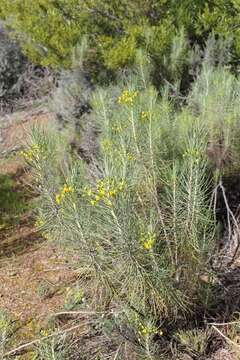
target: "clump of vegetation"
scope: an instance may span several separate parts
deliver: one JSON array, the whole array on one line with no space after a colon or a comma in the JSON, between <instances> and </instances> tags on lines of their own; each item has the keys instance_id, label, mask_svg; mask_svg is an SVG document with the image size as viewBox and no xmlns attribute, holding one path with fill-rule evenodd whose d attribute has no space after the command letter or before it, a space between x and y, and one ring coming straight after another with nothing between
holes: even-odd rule
<instances>
[{"instance_id":1,"label":"clump of vegetation","mask_svg":"<svg viewBox=\"0 0 240 360\"><path fill-rule=\"evenodd\" d=\"M89 103L92 86L89 76L84 65L84 59L88 46L87 38L84 38L80 45L76 47L73 53L71 70L62 70L58 78L58 82L52 94L49 104L50 109L56 114L59 124L61 129L66 128L71 129L71 133L80 135L80 127L84 127L82 125L83 120L79 120L85 113L89 112Z\"/></svg>"},{"instance_id":2,"label":"clump of vegetation","mask_svg":"<svg viewBox=\"0 0 240 360\"><path fill-rule=\"evenodd\" d=\"M77 253L79 257L79 285L68 292L61 316L85 314L94 318L86 324L80 343L84 345L91 332L102 343L90 354L93 359L106 358L106 354L125 359L126 346L139 359L184 358L185 353L194 358L212 355L207 345L212 334L204 323L209 316L214 318L219 309L226 304L225 290L218 299L216 295L228 282L229 278L222 269L232 265L239 250L239 203L233 210L226 194L225 179L239 174L239 104L240 84L237 60L240 50L239 27L239 5L236 0L222 1L147 1L138 0L102 1L70 0L25 2L1 0L0 15L12 30L11 35L18 39L24 52L33 63L57 69L57 85L51 95L50 108L55 112L59 127L45 130L32 129L30 142L22 154L31 170L35 190L39 194L36 225L43 237ZM34 353L36 359L71 358L57 340L57 334L45 335ZM1 182L0 194L5 212L19 212L6 199L13 205L19 199L9 190L12 185L10 179L4 177ZM52 294L51 286L39 283L38 294L44 298ZM227 337L215 325L211 328L227 341ZM219 215L219 201L223 203L224 213ZM223 253L228 262L220 264ZM236 336L236 328L232 328L232 339ZM233 315L228 307L229 319Z\"/></svg>"},{"instance_id":3,"label":"clump of vegetation","mask_svg":"<svg viewBox=\"0 0 240 360\"><path fill-rule=\"evenodd\" d=\"M21 89L21 76L26 68L26 60L21 52L19 47L17 43L13 41L2 31L0 33L0 100L5 99L9 97L20 93Z\"/></svg>"},{"instance_id":4,"label":"clump of vegetation","mask_svg":"<svg viewBox=\"0 0 240 360\"><path fill-rule=\"evenodd\" d=\"M211 192L223 175L231 170L238 157L238 144L234 134L238 126L238 97L239 81L227 69L212 67L206 60L184 106L177 111L173 102L169 100L169 88L165 87L160 96L150 81L150 62L140 51L136 70L118 82L118 86L97 89L91 98L92 116L99 131L99 154L88 165L82 160L66 155L68 148L59 152L56 138L43 132L34 131L32 140L38 147L45 143L45 154L32 163L36 181L41 188L41 215L52 238L75 247L81 255L81 271L91 277L97 293L100 287L105 286L104 303L114 302L122 315L111 320L118 328L124 328L123 333L131 331L131 340L144 347L147 358L152 358L160 349L155 343L163 334L162 325L169 321L176 321L190 315L196 308L203 307L207 310L211 302L210 286L200 280L200 274L204 273L211 277L210 257L215 245L216 233L216 224L211 205ZM223 144L224 154L231 154L231 162L211 150ZM120 318L123 325L116 325Z\"/></svg>"},{"instance_id":5,"label":"clump of vegetation","mask_svg":"<svg viewBox=\"0 0 240 360\"><path fill-rule=\"evenodd\" d=\"M202 46L210 33L214 32L218 38L228 39L232 37L232 57L231 62L235 63L240 51L240 39L237 27L239 23L239 1L233 0L204 1L181 1L153 1L134 0L128 1L122 0L117 2L113 1L65 0L50 2L46 0L31 2L1 0L0 15L13 30L22 45L24 51L33 62L45 66L70 68L71 64L72 50L82 39L85 35L89 35L90 47L86 60L93 76L97 80L108 77L120 68L133 65L136 58L138 49L143 48L150 53L156 67L157 73L161 72L161 81L165 76L170 80L173 74L168 74L168 64L174 38L177 40L173 43L178 43L182 31L189 42L187 47L183 46L178 54L186 74L188 57L186 55L189 48L193 48L197 44ZM181 78L181 70L176 76Z\"/></svg>"},{"instance_id":6,"label":"clump of vegetation","mask_svg":"<svg viewBox=\"0 0 240 360\"><path fill-rule=\"evenodd\" d=\"M32 358L38 360L52 360L54 359L59 360L63 360L67 358L67 350L66 352L67 347L65 343L66 340L64 336L60 336L56 337L51 337L41 342L36 346L35 347L35 351L32 352ZM48 332L44 330L44 336L48 337Z\"/></svg>"}]
</instances>

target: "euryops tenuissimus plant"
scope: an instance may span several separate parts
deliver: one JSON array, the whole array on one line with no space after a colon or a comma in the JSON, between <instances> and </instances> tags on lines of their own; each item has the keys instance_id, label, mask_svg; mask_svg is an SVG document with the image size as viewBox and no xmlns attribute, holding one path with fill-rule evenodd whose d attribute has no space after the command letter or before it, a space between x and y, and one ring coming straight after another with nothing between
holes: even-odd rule
<instances>
[{"instance_id":1,"label":"euryops tenuissimus plant","mask_svg":"<svg viewBox=\"0 0 240 360\"><path fill-rule=\"evenodd\" d=\"M210 270L209 261L215 242L215 224L211 204L212 181L221 175L222 167L216 163L217 155L210 156L211 146L222 144L225 149L236 149L237 144L233 142L233 132L238 126L237 114L239 95L239 83L227 70L220 68L213 69L210 65L204 64L201 73L196 81L184 107L176 112L166 87L159 95L149 81L150 65L147 58L139 53L137 71L127 75L122 74L120 85L96 90L92 96L91 105L93 109L92 117L100 131L98 156L88 166L79 158L71 159L63 147L55 146L51 136L35 130L32 137L33 145L25 156L33 166L36 180L42 196L38 223L46 236L73 247L79 252L81 272L90 275L96 287L105 287L105 311L110 299L116 305L117 319L128 319L127 327L132 328L131 336L141 344L150 359L153 355L154 349L150 345L152 339L162 335L162 322L169 318L176 320L194 310L195 306L206 304L208 297L206 286L199 279L199 275ZM34 154L34 145L38 155Z\"/></svg>"}]
</instances>

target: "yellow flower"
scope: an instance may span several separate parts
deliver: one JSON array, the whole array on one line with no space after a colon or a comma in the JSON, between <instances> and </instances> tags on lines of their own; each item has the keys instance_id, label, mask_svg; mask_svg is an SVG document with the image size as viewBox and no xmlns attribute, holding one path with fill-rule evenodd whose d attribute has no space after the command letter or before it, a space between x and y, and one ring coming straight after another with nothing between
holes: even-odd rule
<instances>
[{"instance_id":1,"label":"yellow flower","mask_svg":"<svg viewBox=\"0 0 240 360\"><path fill-rule=\"evenodd\" d=\"M148 241L145 241L143 244L143 248L147 250L150 250L152 247L152 243Z\"/></svg>"},{"instance_id":2,"label":"yellow flower","mask_svg":"<svg viewBox=\"0 0 240 360\"><path fill-rule=\"evenodd\" d=\"M41 333L42 336L47 337L49 334L50 333L46 330L42 330Z\"/></svg>"},{"instance_id":3,"label":"yellow flower","mask_svg":"<svg viewBox=\"0 0 240 360\"><path fill-rule=\"evenodd\" d=\"M105 190L104 189L100 189L98 192L99 196L102 197L105 195Z\"/></svg>"},{"instance_id":4,"label":"yellow flower","mask_svg":"<svg viewBox=\"0 0 240 360\"><path fill-rule=\"evenodd\" d=\"M138 94L138 91L131 91L131 92L128 90L124 90L120 96L118 98L117 102L120 104L128 104L132 105L133 103L133 101Z\"/></svg>"},{"instance_id":5,"label":"yellow flower","mask_svg":"<svg viewBox=\"0 0 240 360\"><path fill-rule=\"evenodd\" d=\"M144 327L139 331L141 335L146 335L148 333L148 329L145 327Z\"/></svg>"},{"instance_id":6,"label":"yellow flower","mask_svg":"<svg viewBox=\"0 0 240 360\"><path fill-rule=\"evenodd\" d=\"M146 250L150 250L153 246L155 242L156 238L156 236L155 234L151 232L146 232L148 233L142 233L140 239L141 244L142 242L142 248Z\"/></svg>"},{"instance_id":7,"label":"yellow flower","mask_svg":"<svg viewBox=\"0 0 240 360\"><path fill-rule=\"evenodd\" d=\"M159 333L157 334L163 333L160 331L162 330L158 331L157 327L148 325L144 325L140 323L139 325L139 329L138 333L143 336L147 336L149 334L155 334Z\"/></svg>"},{"instance_id":8,"label":"yellow flower","mask_svg":"<svg viewBox=\"0 0 240 360\"><path fill-rule=\"evenodd\" d=\"M61 202L62 197L61 194L56 194L55 199L57 204L59 205Z\"/></svg>"},{"instance_id":9,"label":"yellow flower","mask_svg":"<svg viewBox=\"0 0 240 360\"><path fill-rule=\"evenodd\" d=\"M63 194L73 192L73 188L72 187L65 184L62 190L62 192Z\"/></svg>"},{"instance_id":10,"label":"yellow flower","mask_svg":"<svg viewBox=\"0 0 240 360\"><path fill-rule=\"evenodd\" d=\"M142 111L140 114L140 118L141 120L145 120L149 119L150 114L148 113L150 112Z\"/></svg>"},{"instance_id":11,"label":"yellow flower","mask_svg":"<svg viewBox=\"0 0 240 360\"><path fill-rule=\"evenodd\" d=\"M109 179L108 178L101 180L97 180L96 189L83 189L83 196L88 197L88 200L91 205L96 205L96 203L102 201L108 206L113 206L111 199L115 198L119 192L121 192L125 183L122 181L118 182L114 179Z\"/></svg>"},{"instance_id":12,"label":"yellow flower","mask_svg":"<svg viewBox=\"0 0 240 360\"><path fill-rule=\"evenodd\" d=\"M44 221L42 219L38 218L35 223L36 228L37 227L40 227L44 225Z\"/></svg>"},{"instance_id":13,"label":"yellow flower","mask_svg":"<svg viewBox=\"0 0 240 360\"><path fill-rule=\"evenodd\" d=\"M50 240L50 236L51 238L50 234L45 232L46 233L41 234L43 235L43 238L47 239L45 240Z\"/></svg>"},{"instance_id":14,"label":"yellow flower","mask_svg":"<svg viewBox=\"0 0 240 360\"><path fill-rule=\"evenodd\" d=\"M116 196L116 190L110 190L108 193L109 196L112 197Z\"/></svg>"},{"instance_id":15,"label":"yellow flower","mask_svg":"<svg viewBox=\"0 0 240 360\"><path fill-rule=\"evenodd\" d=\"M66 195L66 194L71 193L73 192L73 188L72 187L67 185L68 184L64 184L63 188L61 190L60 188L59 194L58 192L55 196L55 200L58 205L60 205L61 202Z\"/></svg>"},{"instance_id":16,"label":"yellow flower","mask_svg":"<svg viewBox=\"0 0 240 360\"><path fill-rule=\"evenodd\" d=\"M135 159L134 157L131 153L127 153L127 158L130 162L131 161Z\"/></svg>"}]
</instances>

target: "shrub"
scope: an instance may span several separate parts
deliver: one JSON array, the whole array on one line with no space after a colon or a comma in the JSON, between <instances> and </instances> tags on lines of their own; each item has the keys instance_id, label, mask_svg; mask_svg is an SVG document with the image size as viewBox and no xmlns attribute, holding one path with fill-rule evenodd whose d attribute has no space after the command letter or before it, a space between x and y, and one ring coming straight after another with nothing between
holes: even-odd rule
<instances>
[{"instance_id":1,"label":"shrub","mask_svg":"<svg viewBox=\"0 0 240 360\"><path fill-rule=\"evenodd\" d=\"M81 255L80 265L82 276L87 273L96 289L91 291L96 296L104 286L98 306L104 308L111 300L116 307L110 320L123 335L130 334L131 342L141 344L149 359L158 350L151 344L165 332L161 325L171 319L177 321L187 316L199 306L206 308L211 297L209 287L198 279L201 273L211 272L209 264L216 237L216 222L211 206L212 189L226 173L238 170L239 158L238 130L239 126L239 80L225 66L225 52L220 52L219 59L214 59L214 55L221 47L213 38L209 38L209 47L202 52L196 48L195 56L200 53L203 60L202 66L197 65L194 73L197 77L183 106L177 99L177 108L171 95L171 84L164 87L159 95L151 82L152 63L142 50L136 52L137 65L133 71L122 73L117 85L96 89L92 95L87 94L92 110L91 118L98 131L99 152L86 163L83 159L70 155L62 133L61 137L34 130L32 134L32 143L25 157L32 166L40 194L40 205L41 229L52 239L78 250ZM171 54L173 71L178 75L182 65L181 59L184 53L190 51L183 31L179 36L183 45L180 53L174 45Z\"/></svg>"},{"instance_id":2,"label":"shrub","mask_svg":"<svg viewBox=\"0 0 240 360\"><path fill-rule=\"evenodd\" d=\"M214 68L205 62L184 108L176 110L166 87L160 96L151 84L149 75L150 63L138 53L138 70L119 81L119 85L95 90L91 102L96 125L101 131L99 137L99 153L88 166L81 160L63 155L67 149L59 150L45 133L33 133L33 144L45 144L43 155L29 160L36 172L35 177L41 187L41 214L44 224L51 238L78 249L81 259L82 274L87 273L97 287L104 286L105 304L111 299L117 305L116 316L111 319L124 332L130 331L132 341L140 343L150 359L154 352L151 343L164 332L161 323L168 318L177 320L187 315L199 305L206 306L209 298L209 288L199 280L199 274L211 271L207 265L214 245L215 233L215 223L211 208L212 183L229 170L229 164L219 167L209 154L209 146L222 142L225 149L237 154L237 144L233 130L238 128L238 107L239 81L224 68Z\"/></svg>"},{"instance_id":3,"label":"shrub","mask_svg":"<svg viewBox=\"0 0 240 360\"><path fill-rule=\"evenodd\" d=\"M17 44L9 39L9 37L4 33L0 31L0 100L6 98L20 92L21 88L21 75L22 75L26 65L26 61L19 48Z\"/></svg>"},{"instance_id":4,"label":"shrub","mask_svg":"<svg viewBox=\"0 0 240 360\"><path fill-rule=\"evenodd\" d=\"M83 59L86 53L88 44L87 43L87 39L85 38L80 45L76 47L72 61L72 70L62 70L59 76L57 84L52 94L49 106L56 114L61 125L70 125L75 131L80 117L89 110L89 102L92 86L88 74L84 68Z\"/></svg>"},{"instance_id":5,"label":"shrub","mask_svg":"<svg viewBox=\"0 0 240 360\"><path fill-rule=\"evenodd\" d=\"M155 62L158 70L171 47L172 39L183 29L188 40L193 47L197 44L203 46L209 34L214 32L217 37L227 39L232 37L232 57L231 62L236 65L240 49L240 38L238 29L239 19L239 5L237 0L197 1L174 1L168 2L164 0L158 1L152 0L147 2L142 0L120 1L59 0L50 2L46 0L28 1L17 0L13 1L2 0L0 6L0 16L8 21L9 25L14 29L15 34L20 40L25 53L33 62L45 66L70 68L71 64L71 56L73 48L81 41L82 37L88 34L90 39L90 48L87 64L98 81L100 72L104 72L105 80L109 80L105 72L106 68L114 71L133 63L138 49L143 48L148 51ZM184 62L185 57L181 57L181 61Z\"/></svg>"}]
</instances>

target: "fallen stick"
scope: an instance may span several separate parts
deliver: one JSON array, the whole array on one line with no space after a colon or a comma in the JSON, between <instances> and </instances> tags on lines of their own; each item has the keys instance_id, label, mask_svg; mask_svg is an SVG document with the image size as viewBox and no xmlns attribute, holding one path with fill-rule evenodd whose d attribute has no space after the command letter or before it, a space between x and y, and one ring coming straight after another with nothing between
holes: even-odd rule
<instances>
[{"instance_id":1,"label":"fallen stick","mask_svg":"<svg viewBox=\"0 0 240 360\"><path fill-rule=\"evenodd\" d=\"M213 323L208 323L208 325L221 326L225 326L237 324L240 325L240 320L238 321L226 322L222 323L218 323L212 322Z\"/></svg>"},{"instance_id":2,"label":"fallen stick","mask_svg":"<svg viewBox=\"0 0 240 360\"><path fill-rule=\"evenodd\" d=\"M55 313L51 315L51 317L55 317L63 315L91 315L102 314L101 312L97 313L99 312L91 311L64 311L56 313Z\"/></svg>"}]
</instances>

